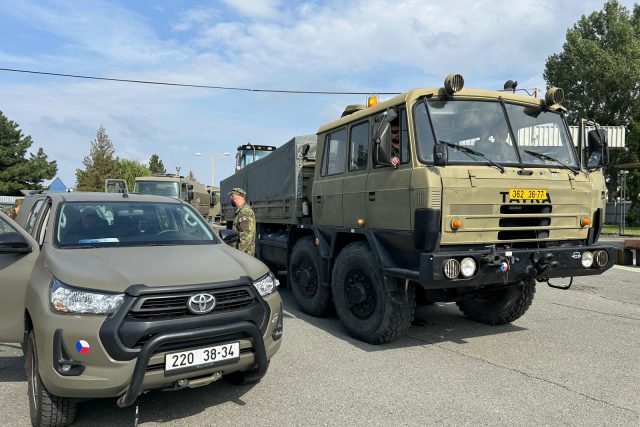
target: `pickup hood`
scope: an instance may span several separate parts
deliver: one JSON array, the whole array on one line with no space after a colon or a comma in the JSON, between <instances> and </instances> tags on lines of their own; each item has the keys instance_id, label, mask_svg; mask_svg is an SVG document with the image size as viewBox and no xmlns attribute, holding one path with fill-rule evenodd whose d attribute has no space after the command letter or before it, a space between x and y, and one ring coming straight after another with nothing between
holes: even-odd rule
<instances>
[{"instance_id":1,"label":"pickup hood","mask_svg":"<svg viewBox=\"0 0 640 427\"><path fill-rule=\"evenodd\" d=\"M74 248L57 249L53 248L45 254L45 265L52 275L64 283L78 287L113 292L122 292L131 285L140 284L148 286L159 286L208 283L238 279L247 276L254 280L268 273L268 268L257 259L234 249L224 244L215 245L128 247L91 248L84 249Z\"/></svg>"}]
</instances>

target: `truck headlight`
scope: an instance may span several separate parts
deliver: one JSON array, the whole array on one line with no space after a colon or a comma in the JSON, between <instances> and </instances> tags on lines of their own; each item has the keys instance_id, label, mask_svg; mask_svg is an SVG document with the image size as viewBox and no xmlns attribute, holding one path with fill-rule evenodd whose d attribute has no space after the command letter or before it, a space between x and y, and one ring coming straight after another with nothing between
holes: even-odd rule
<instances>
[{"instance_id":1,"label":"truck headlight","mask_svg":"<svg viewBox=\"0 0 640 427\"><path fill-rule=\"evenodd\" d=\"M276 291L279 285L279 281L270 271L268 274L257 280L253 282L254 287L257 289L261 296L265 296Z\"/></svg>"},{"instance_id":2,"label":"truck headlight","mask_svg":"<svg viewBox=\"0 0 640 427\"><path fill-rule=\"evenodd\" d=\"M476 270L476 263L474 259L469 257L465 257L460 263L460 270L463 277L467 278L472 277Z\"/></svg>"},{"instance_id":3,"label":"truck headlight","mask_svg":"<svg viewBox=\"0 0 640 427\"><path fill-rule=\"evenodd\" d=\"M584 251L582 255L581 262L584 268L589 268L592 266L593 262L593 254L588 251Z\"/></svg>"},{"instance_id":4,"label":"truck headlight","mask_svg":"<svg viewBox=\"0 0 640 427\"><path fill-rule=\"evenodd\" d=\"M125 294L104 293L76 288L65 284L53 277L50 287L50 300L51 306L54 311L65 313L86 314L97 314L108 315L114 312L123 300Z\"/></svg>"}]
</instances>

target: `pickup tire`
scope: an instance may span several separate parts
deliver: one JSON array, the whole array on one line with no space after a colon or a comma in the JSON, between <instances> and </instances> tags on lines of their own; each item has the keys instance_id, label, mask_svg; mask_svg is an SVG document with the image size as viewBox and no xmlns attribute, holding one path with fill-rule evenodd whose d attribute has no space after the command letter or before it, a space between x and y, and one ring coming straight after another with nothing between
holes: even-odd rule
<instances>
[{"instance_id":1,"label":"pickup tire","mask_svg":"<svg viewBox=\"0 0 640 427\"><path fill-rule=\"evenodd\" d=\"M493 325L501 325L513 322L522 316L529 308L533 300L535 292L535 282L532 280L526 280L510 286L490 291L484 291L470 295L456 302L459 308L469 319L483 323Z\"/></svg>"},{"instance_id":2,"label":"pickup tire","mask_svg":"<svg viewBox=\"0 0 640 427\"><path fill-rule=\"evenodd\" d=\"M327 316L333 313L333 305L331 295L331 288L323 283L322 277L321 260L319 252L314 242L313 236L306 236L297 241L293 248L290 260L288 274L288 281L295 299L305 313L319 317Z\"/></svg>"},{"instance_id":3,"label":"pickup tire","mask_svg":"<svg viewBox=\"0 0 640 427\"><path fill-rule=\"evenodd\" d=\"M25 360L25 366L28 378L28 388L30 417L33 426L54 427L66 426L70 424L74 421L76 414L76 402L67 398L55 396L49 393L42 382L39 374L38 361L33 330L29 335L27 343L27 348Z\"/></svg>"},{"instance_id":4,"label":"pickup tire","mask_svg":"<svg viewBox=\"0 0 640 427\"><path fill-rule=\"evenodd\" d=\"M343 324L351 335L361 340L374 344L382 344L395 340L404 334L410 326L415 310L415 290L412 286L405 290L398 281L384 276L380 267L369 247L365 242L355 242L345 247L337 257L333 271L332 292L337 313Z\"/></svg>"}]
</instances>

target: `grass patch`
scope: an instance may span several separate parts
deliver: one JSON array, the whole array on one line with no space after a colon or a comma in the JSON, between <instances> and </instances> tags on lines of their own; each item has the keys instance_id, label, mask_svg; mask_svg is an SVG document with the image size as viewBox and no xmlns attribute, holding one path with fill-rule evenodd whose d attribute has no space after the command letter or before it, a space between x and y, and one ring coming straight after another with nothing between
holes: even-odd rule
<instances>
[{"instance_id":1,"label":"grass patch","mask_svg":"<svg viewBox=\"0 0 640 427\"><path fill-rule=\"evenodd\" d=\"M620 229L619 225L609 225L605 224L603 227L602 233L613 234L619 234L620 230ZM640 227L634 226L625 226L624 233L625 231L625 235L640 235Z\"/></svg>"}]
</instances>

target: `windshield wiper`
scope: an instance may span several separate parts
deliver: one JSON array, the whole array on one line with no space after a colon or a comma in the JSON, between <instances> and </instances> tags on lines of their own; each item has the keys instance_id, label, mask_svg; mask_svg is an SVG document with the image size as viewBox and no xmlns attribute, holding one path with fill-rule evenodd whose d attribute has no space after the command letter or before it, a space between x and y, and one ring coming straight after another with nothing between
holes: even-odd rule
<instances>
[{"instance_id":1,"label":"windshield wiper","mask_svg":"<svg viewBox=\"0 0 640 427\"><path fill-rule=\"evenodd\" d=\"M470 148L449 142L450 141L439 140L439 143L442 143L450 147L466 153L481 157L488 161L491 164L499 169L501 173L505 173L505 168L500 165L489 158L484 154Z\"/></svg>"},{"instance_id":2,"label":"windshield wiper","mask_svg":"<svg viewBox=\"0 0 640 427\"><path fill-rule=\"evenodd\" d=\"M522 150L526 153L532 156L540 159L543 160L554 162L560 165L565 167L570 170L575 174L573 175L578 175L580 171L564 163L557 159L546 154L541 153L530 150Z\"/></svg>"}]
</instances>

